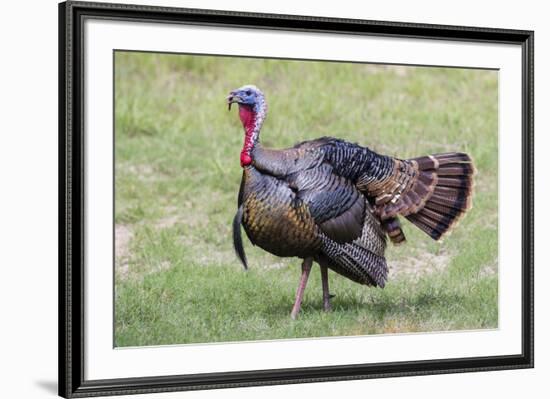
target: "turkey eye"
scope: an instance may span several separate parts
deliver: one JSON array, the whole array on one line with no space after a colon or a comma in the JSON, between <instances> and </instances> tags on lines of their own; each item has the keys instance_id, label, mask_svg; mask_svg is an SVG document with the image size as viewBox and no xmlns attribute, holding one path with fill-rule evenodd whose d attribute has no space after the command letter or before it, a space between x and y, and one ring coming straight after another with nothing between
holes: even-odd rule
<instances>
[{"instance_id":1,"label":"turkey eye","mask_svg":"<svg viewBox=\"0 0 550 399\"><path fill-rule=\"evenodd\" d=\"M247 90L246 93L247 96L250 96L251 95L251 91L249 90Z\"/></svg>"}]
</instances>

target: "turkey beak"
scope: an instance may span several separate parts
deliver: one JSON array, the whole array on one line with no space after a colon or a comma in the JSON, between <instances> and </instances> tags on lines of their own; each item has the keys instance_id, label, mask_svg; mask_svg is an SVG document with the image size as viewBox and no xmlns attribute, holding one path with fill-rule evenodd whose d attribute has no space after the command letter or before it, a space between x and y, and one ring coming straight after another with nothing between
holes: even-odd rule
<instances>
[{"instance_id":1,"label":"turkey beak","mask_svg":"<svg viewBox=\"0 0 550 399\"><path fill-rule=\"evenodd\" d=\"M228 110L231 110L231 107L232 103L238 103L243 100L240 97L232 92L231 92L229 96L227 98Z\"/></svg>"}]
</instances>

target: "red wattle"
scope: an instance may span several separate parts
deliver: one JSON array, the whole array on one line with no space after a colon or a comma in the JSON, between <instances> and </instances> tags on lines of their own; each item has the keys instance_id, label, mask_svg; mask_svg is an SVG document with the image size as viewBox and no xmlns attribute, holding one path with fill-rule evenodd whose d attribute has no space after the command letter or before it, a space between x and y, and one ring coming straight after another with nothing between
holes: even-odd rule
<instances>
[{"instance_id":1,"label":"red wattle","mask_svg":"<svg viewBox=\"0 0 550 399\"><path fill-rule=\"evenodd\" d=\"M252 164L252 159L250 155L244 152L241 152L240 157L240 161L241 167L244 167L249 165Z\"/></svg>"},{"instance_id":2,"label":"red wattle","mask_svg":"<svg viewBox=\"0 0 550 399\"><path fill-rule=\"evenodd\" d=\"M243 104L239 104L239 116L243 125L246 127L252 125L254 122L256 115L256 114L252 108L252 107Z\"/></svg>"},{"instance_id":3,"label":"red wattle","mask_svg":"<svg viewBox=\"0 0 550 399\"><path fill-rule=\"evenodd\" d=\"M251 106L239 104L239 115L244 127L245 131L245 137L244 141L243 148L240 155L240 160L241 168L252 164L252 158L250 154L254 145L253 137L255 125L256 114Z\"/></svg>"}]
</instances>

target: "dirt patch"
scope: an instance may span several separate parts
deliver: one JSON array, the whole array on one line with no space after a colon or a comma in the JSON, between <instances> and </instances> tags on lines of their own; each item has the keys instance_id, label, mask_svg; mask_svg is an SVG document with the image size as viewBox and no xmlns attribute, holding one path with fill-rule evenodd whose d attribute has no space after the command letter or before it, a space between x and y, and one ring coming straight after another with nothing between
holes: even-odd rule
<instances>
[{"instance_id":1,"label":"dirt patch","mask_svg":"<svg viewBox=\"0 0 550 399\"><path fill-rule=\"evenodd\" d=\"M129 271L129 245L131 240L133 236L133 233L130 227L126 225L115 225L115 269L116 275L123 278L127 278Z\"/></svg>"},{"instance_id":2,"label":"dirt patch","mask_svg":"<svg viewBox=\"0 0 550 399\"><path fill-rule=\"evenodd\" d=\"M235 256L234 251L228 251L222 250L213 245L207 245L203 253L198 255L193 258L199 264L203 266L210 266L223 265L227 264L228 259L232 259L234 258L237 263L238 261Z\"/></svg>"},{"instance_id":3,"label":"dirt patch","mask_svg":"<svg viewBox=\"0 0 550 399\"><path fill-rule=\"evenodd\" d=\"M158 229L170 228L179 224L189 227L198 227L203 225L208 222L208 216L201 212L199 207L194 204L190 201L184 201L177 207L172 205L168 205L163 208L163 212L166 216L160 218L154 222L154 226Z\"/></svg>"},{"instance_id":4,"label":"dirt patch","mask_svg":"<svg viewBox=\"0 0 550 399\"><path fill-rule=\"evenodd\" d=\"M119 162L116 166L116 172L121 174L121 176L125 174L134 176L140 181L146 183L151 183L166 179L166 173L163 172L148 164L132 164Z\"/></svg>"},{"instance_id":5,"label":"dirt patch","mask_svg":"<svg viewBox=\"0 0 550 399\"><path fill-rule=\"evenodd\" d=\"M264 267L267 269L273 269L275 270L284 268L289 266L288 263L281 261L279 262L269 263ZM296 259L296 264L301 264L301 260L297 258Z\"/></svg>"},{"instance_id":6,"label":"dirt patch","mask_svg":"<svg viewBox=\"0 0 550 399\"><path fill-rule=\"evenodd\" d=\"M166 260L156 264L154 268L149 272L151 273L159 272L161 271L170 269L172 266L171 262Z\"/></svg>"},{"instance_id":7,"label":"dirt patch","mask_svg":"<svg viewBox=\"0 0 550 399\"><path fill-rule=\"evenodd\" d=\"M170 228L182 221L180 217L176 215L170 215L172 216L167 216L157 220L154 224L155 227L159 229L163 229Z\"/></svg>"},{"instance_id":8,"label":"dirt patch","mask_svg":"<svg viewBox=\"0 0 550 399\"><path fill-rule=\"evenodd\" d=\"M145 271L135 269L135 264L131 270L132 257L130 251L130 245L134 235L132 228L127 225L115 225L115 273L117 278L124 280L126 280L132 277L142 277L148 274L169 269L173 266L169 261L165 260L153 264Z\"/></svg>"},{"instance_id":9,"label":"dirt patch","mask_svg":"<svg viewBox=\"0 0 550 399\"><path fill-rule=\"evenodd\" d=\"M435 272L440 272L446 269L450 263L451 255L446 252L441 251L440 253L436 254L424 251L413 256L398 260L388 261L389 271L389 278L402 276L406 276L410 278L417 279Z\"/></svg>"},{"instance_id":10,"label":"dirt patch","mask_svg":"<svg viewBox=\"0 0 550 399\"><path fill-rule=\"evenodd\" d=\"M495 261L482 267L480 270L479 275L482 278L492 276L497 274L498 270L498 261L496 258Z\"/></svg>"},{"instance_id":11,"label":"dirt patch","mask_svg":"<svg viewBox=\"0 0 550 399\"><path fill-rule=\"evenodd\" d=\"M386 69L393 72L396 75L400 77L404 77L407 76L410 70L410 67L403 66L399 65L395 65L391 66L386 66Z\"/></svg>"}]
</instances>

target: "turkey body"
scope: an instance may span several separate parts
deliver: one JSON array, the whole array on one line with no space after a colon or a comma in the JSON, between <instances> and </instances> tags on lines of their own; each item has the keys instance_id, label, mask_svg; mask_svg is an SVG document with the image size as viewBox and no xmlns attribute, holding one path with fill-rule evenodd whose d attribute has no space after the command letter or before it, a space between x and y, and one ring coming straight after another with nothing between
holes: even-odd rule
<instances>
[{"instance_id":1,"label":"turkey body","mask_svg":"<svg viewBox=\"0 0 550 399\"><path fill-rule=\"evenodd\" d=\"M260 173L253 165L244 169L242 182L243 192L242 202L243 208L243 226L249 238L254 244L275 255L284 257L295 256L303 258L309 257L316 253L321 248L320 232L306 205L301 201L285 180Z\"/></svg>"},{"instance_id":2,"label":"turkey body","mask_svg":"<svg viewBox=\"0 0 550 399\"><path fill-rule=\"evenodd\" d=\"M388 269L384 255L388 238L397 245L406 240L398 218L403 216L433 239L438 240L453 227L471 206L474 166L468 154L455 152L429 155L411 159L401 159L379 154L363 146L332 137L325 137L300 143L293 147L279 150L263 148L258 139L267 108L263 94L254 86L245 86L229 94L228 103L238 102L241 120L245 130L245 141L241 155L243 173L238 198L238 210L233 223L233 234L235 249L243 264L247 267L241 236L241 224L252 243L275 255L283 257L298 257L304 259L303 272L292 316L297 315L313 259L321 266L325 309L330 309L327 274L330 269L360 284L384 287L388 276Z\"/></svg>"},{"instance_id":3,"label":"turkey body","mask_svg":"<svg viewBox=\"0 0 550 399\"><path fill-rule=\"evenodd\" d=\"M326 137L301 143L293 148L282 150L267 150L258 145L253 152L253 164L244 168L239 197L239 205L242 209L242 224L251 242L274 255L288 257L312 258L319 263L361 284L384 286L388 271L384 255L386 244L386 234L382 227L381 219L376 215L373 198L369 198L368 191L360 188L366 176L391 175L395 162L392 158L378 155L364 147L341 140Z\"/></svg>"}]
</instances>

